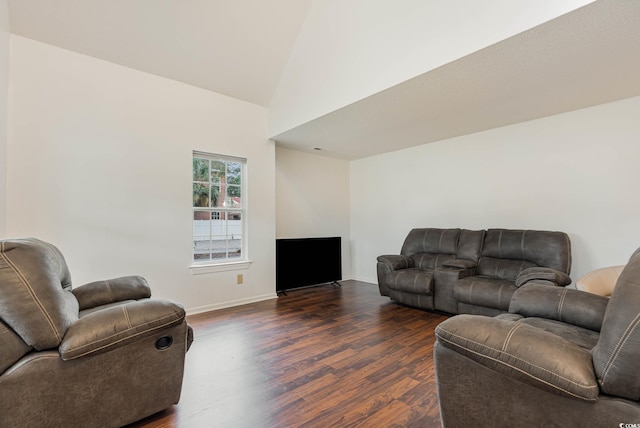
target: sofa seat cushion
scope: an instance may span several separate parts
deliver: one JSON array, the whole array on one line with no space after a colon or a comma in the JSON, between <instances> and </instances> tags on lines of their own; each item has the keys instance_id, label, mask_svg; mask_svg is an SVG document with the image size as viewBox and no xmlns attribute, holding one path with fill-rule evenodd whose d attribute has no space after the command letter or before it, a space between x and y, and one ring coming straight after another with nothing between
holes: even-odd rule
<instances>
[{"instance_id":1,"label":"sofa seat cushion","mask_svg":"<svg viewBox=\"0 0 640 428\"><path fill-rule=\"evenodd\" d=\"M388 287L393 290L430 296L433 295L433 270L414 268L391 272L389 275L388 282Z\"/></svg>"},{"instance_id":2,"label":"sofa seat cushion","mask_svg":"<svg viewBox=\"0 0 640 428\"><path fill-rule=\"evenodd\" d=\"M453 296L460 302L472 305L488 307L497 309L501 311L508 311L511 298L513 294L517 289L512 281L496 278L492 278L484 276L471 276L458 280L453 287Z\"/></svg>"}]
</instances>

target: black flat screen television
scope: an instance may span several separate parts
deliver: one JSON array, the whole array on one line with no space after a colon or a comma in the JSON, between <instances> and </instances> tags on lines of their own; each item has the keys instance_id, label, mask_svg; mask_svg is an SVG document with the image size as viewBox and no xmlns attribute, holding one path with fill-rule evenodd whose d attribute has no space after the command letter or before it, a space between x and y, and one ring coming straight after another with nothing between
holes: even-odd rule
<instances>
[{"instance_id":1,"label":"black flat screen television","mask_svg":"<svg viewBox=\"0 0 640 428\"><path fill-rule=\"evenodd\" d=\"M341 237L324 237L320 238L298 238L276 239L276 291L281 292L290 289L335 282L342 280L341 259Z\"/></svg>"}]
</instances>

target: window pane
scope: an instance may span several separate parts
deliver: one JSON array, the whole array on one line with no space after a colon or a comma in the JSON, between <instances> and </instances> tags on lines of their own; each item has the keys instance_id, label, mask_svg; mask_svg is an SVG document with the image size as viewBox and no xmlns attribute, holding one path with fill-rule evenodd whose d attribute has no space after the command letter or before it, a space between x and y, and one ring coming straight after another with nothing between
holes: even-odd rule
<instances>
[{"instance_id":1,"label":"window pane","mask_svg":"<svg viewBox=\"0 0 640 428\"><path fill-rule=\"evenodd\" d=\"M214 184L210 186L211 198L211 207L222 207L223 205L223 198L220 197L220 185L218 184Z\"/></svg>"},{"instance_id":2,"label":"window pane","mask_svg":"<svg viewBox=\"0 0 640 428\"><path fill-rule=\"evenodd\" d=\"M209 207L209 186L199 183L193 183L193 207Z\"/></svg>"},{"instance_id":3,"label":"window pane","mask_svg":"<svg viewBox=\"0 0 640 428\"><path fill-rule=\"evenodd\" d=\"M211 213L204 211L194 211L193 231L194 253L194 260L202 261L203 260L210 260L211 256Z\"/></svg>"},{"instance_id":4,"label":"window pane","mask_svg":"<svg viewBox=\"0 0 640 428\"><path fill-rule=\"evenodd\" d=\"M220 183L224 182L225 170L225 162L218 160L211 160L211 171L210 175L212 183L220 184Z\"/></svg>"},{"instance_id":5,"label":"window pane","mask_svg":"<svg viewBox=\"0 0 640 428\"><path fill-rule=\"evenodd\" d=\"M193 158L193 181L209 182L209 160L205 159L197 158Z\"/></svg>"}]
</instances>

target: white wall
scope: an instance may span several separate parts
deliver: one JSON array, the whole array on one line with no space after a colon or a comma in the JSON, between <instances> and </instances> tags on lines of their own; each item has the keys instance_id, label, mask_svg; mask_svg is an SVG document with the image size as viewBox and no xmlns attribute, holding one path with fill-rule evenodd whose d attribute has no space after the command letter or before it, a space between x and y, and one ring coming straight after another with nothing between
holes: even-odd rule
<instances>
[{"instance_id":1,"label":"white wall","mask_svg":"<svg viewBox=\"0 0 640 428\"><path fill-rule=\"evenodd\" d=\"M147 74L20 37L12 35L10 127L8 147L8 236L33 236L52 242L65 254L76 286L89 281L130 274L141 274L150 281L154 296L179 300L191 312L275 297L275 147L267 138L267 112L264 108L174 81ZM192 275L189 270L192 254L191 158L193 149L248 158L249 256L254 262L248 270ZM244 284L236 286L236 273L244 273Z\"/></svg>"},{"instance_id":2,"label":"white wall","mask_svg":"<svg viewBox=\"0 0 640 428\"><path fill-rule=\"evenodd\" d=\"M10 41L9 27L8 8L6 0L0 0L0 239L5 236L6 230L6 191L7 151L8 95L9 73L9 58L10 50L9 39Z\"/></svg>"},{"instance_id":3,"label":"white wall","mask_svg":"<svg viewBox=\"0 0 640 428\"><path fill-rule=\"evenodd\" d=\"M349 165L347 161L285 149L276 148L276 234L277 238L296 238L341 236L343 279L351 278L350 223Z\"/></svg>"},{"instance_id":4,"label":"white wall","mask_svg":"<svg viewBox=\"0 0 640 428\"><path fill-rule=\"evenodd\" d=\"M420 0L315 0L280 80L269 107L269 136L274 136L314 119L505 39L592 2L594 0L502 0L482 1L470 0L437 2Z\"/></svg>"},{"instance_id":5,"label":"white wall","mask_svg":"<svg viewBox=\"0 0 640 428\"><path fill-rule=\"evenodd\" d=\"M376 256L383 254L398 254L407 232L414 227L455 227L478 229L496 227L567 231L572 241L573 265L571 277L575 280L592 269L626 262L633 251L640 246L640 199L636 196L640 179L640 120L640 96L617 102L514 125L351 162L351 217L353 276L358 279L376 283Z\"/></svg>"}]
</instances>

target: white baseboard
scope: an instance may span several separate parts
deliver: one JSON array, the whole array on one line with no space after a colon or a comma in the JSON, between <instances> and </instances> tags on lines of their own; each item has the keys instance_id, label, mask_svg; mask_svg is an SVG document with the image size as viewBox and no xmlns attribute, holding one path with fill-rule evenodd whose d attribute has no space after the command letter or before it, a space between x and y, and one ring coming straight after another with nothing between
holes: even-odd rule
<instances>
[{"instance_id":1,"label":"white baseboard","mask_svg":"<svg viewBox=\"0 0 640 428\"><path fill-rule=\"evenodd\" d=\"M277 298L277 294L275 292L269 294L257 296L253 296L248 298L240 299L229 301L186 309L187 315L193 315L206 312L238 306L246 304L258 302Z\"/></svg>"}]
</instances>

